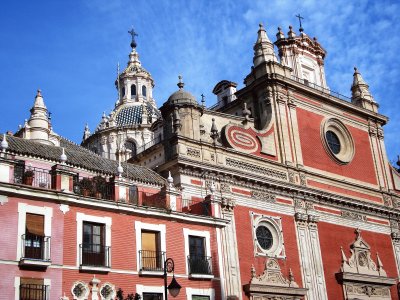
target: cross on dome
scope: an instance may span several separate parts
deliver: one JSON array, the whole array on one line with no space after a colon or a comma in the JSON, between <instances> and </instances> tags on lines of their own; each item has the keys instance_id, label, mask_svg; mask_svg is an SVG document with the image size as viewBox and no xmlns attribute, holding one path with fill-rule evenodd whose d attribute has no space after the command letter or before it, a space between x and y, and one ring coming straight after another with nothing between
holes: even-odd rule
<instances>
[{"instance_id":1,"label":"cross on dome","mask_svg":"<svg viewBox=\"0 0 400 300\"><path fill-rule=\"evenodd\" d=\"M128 32L131 36L132 37L130 47L131 45L132 50L134 48L136 48L137 44L135 40L135 36L139 36L138 35L134 30L133 25L132 28L129 32L128 30Z\"/></svg>"}]
</instances>

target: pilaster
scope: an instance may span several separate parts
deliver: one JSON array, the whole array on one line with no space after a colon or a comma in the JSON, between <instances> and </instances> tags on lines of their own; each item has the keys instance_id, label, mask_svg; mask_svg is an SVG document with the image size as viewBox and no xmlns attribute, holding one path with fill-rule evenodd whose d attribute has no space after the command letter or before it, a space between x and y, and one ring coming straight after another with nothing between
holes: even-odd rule
<instances>
[{"instance_id":1,"label":"pilaster","mask_svg":"<svg viewBox=\"0 0 400 300\"><path fill-rule=\"evenodd\" d=\"M317 223L319 218L311 213L307 213L303 210L295 213L295 218L297 230L298 242L303 281L304 287L308 289L307 296L309 300L323 300L327 299L326 288L323 269L322 257L320 249L320 244L319 240ZM311 206L305 203L305 206Z\"/></svg>"},{"instance_id":2,"label":"pilaster","mask_svg":"<svg viewBox=\"0 0 400 300\"><path fill-rule=\"evenodd\" d=\"M221 210L223 218L230 221L229 224L221 229L222 233L222 245L224 257L223 270L224 275L225 273L225 279L223 283L225 294L226 299L238 299L242 300L242 290L240 274L239 259L237 248L236 232L236 228L234 214L234 208L235 204L234 200L227 198L223 198L221 201Z\"/></svg>"}]
</instances>

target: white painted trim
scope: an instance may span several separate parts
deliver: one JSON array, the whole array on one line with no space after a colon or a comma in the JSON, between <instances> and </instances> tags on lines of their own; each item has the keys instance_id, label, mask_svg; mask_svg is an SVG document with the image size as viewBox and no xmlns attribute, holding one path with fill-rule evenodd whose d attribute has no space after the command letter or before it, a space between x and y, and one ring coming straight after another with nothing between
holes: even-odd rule
<instances>
[{"instance_id":1,"label":"white painted trim","mask_svg":"<svg viewBox=\"0 0 400 300\"><path fill-rule=\"evenodd\" d=\"M186 290L187 300L192 300L192 297L193 295L208 296L210 297L210 300L214 300L215 298L215 290L211 288L207 289L200 289L190 288L186 288Z\"/></svg>"},{"instance_id":2,"label":"white painted trim","mask_svg":"<svg viewBox=\"0 0 400 300\"><path fill-rule=\"evenodd\" d=\"M206 250L206 256L210 256L211 258L210 239L210 232L208 231L200 231L192 230L187 228L183 228L184 239L185 245L185 256L186 274L189 275L188 259L187 261L187 259L189 255L189 236L196 236L205 238ZM211 266L209 267L212 267L212 263Z\"/></svg>"},{"instance_id":3,"label":"white painted trim","mask_svg":"<svg viewBox=\"0 0 400 300\"><path fill-rule=\"evenodd\" d=\"M18 233L17 244L16 259L18 262L21 258L21 250L22 246L21 235L25 234L26 226L26 214L29 213L41 215L44 215L44 232L45 236L51 237L51 226L53 213L53 209L51 207L39 206L35 206L29 205L25 203L18 203ZM51 243L49 243L49 247L50 259L51 257Z\"/></svg>"},{"instance_id":4,"label":"white painted trim","mask_svg":"<svg viewBox=\"0 0 400 300\"><path fill-rule=\"evenodd\" d=\"M140 260L139 251L141 250L142 244L142 240L141 236L142 230L146 230L158 232L160 233L161 251L167 252L166 251L166 225L164 224L157 224L143 223L139 221L135 221L135 228L137 252L136 254L137 258L137 270L139 273L140 269Z\"/></svg>"},{"instance_id":5,"label":"white painted trim","mask_svg":"<svg viewBox=\"0 0 400 300\"><path fill-rule=\"evenodd\" d=\"M20 298L20 284L21 282L20 277L15 277L14 280L15 296L15 300L19 300ZM49 286L47 295L47 299L52 299L50 298L51 284L51 279L44 278L43 281L43 285L47 285Z\"/></svg>"},{"instance_id":6,"label":"white painted trim","mask_svg":"<svg viewBox=\"0 0 400 300\"><path fill-rule=\"evenodd\" d=\"M19 289L20 283L20 277L15 277L14 281L15 295L15 300L19 300L20 299L19 295L20 296L19 294L20 288Z\"/></svg>"},{"instance_id":7,"label":"white painted trim","mask_svg":"<svg viewBox=\"0 0 400 300\"><path fill-rule=\"evenodd\" d=\"M106 229L105 236L105 246L107 246L111 247L111 232L112 218L110 217L103 217L88 215L79 212L76 214L77 230L77 243L76 241L77 257L76 264L79 268L80 264L79 263L80 250L79 245L82 244L83 234L83 223L84 221L88 222L92 222L96 223L105 224ZM109 255L109 260L111 266L111 251L110 250Z\"/></svg>"},{"instance_id":8,"label":"white painted trim","mask_svg":"<svg viewBox=\"0 0 400 300\"><path fill-rule=\"evenodd\" d=\"M164 291L164 287L162 286L146 286L138 284L136 286L136 293L137 293L142 296L141 297L143 300L143 293L158 293L162 294L164 299L165 299Z\"/></svg>"},{"instance_id":9,"label":"white painted trim","mask_svg":"<svg viewBox=\"0 0 400 300\"><path fill-rule=\"evenodd\" d=\"M217 247L218 255L218 263L220 279L221 285L220 283L221 291L221 299L225 299L226 298L225 293L225 277L223 265L222 246L222 232L220 228L216 228Z\"/></svg>"}]
</instances>

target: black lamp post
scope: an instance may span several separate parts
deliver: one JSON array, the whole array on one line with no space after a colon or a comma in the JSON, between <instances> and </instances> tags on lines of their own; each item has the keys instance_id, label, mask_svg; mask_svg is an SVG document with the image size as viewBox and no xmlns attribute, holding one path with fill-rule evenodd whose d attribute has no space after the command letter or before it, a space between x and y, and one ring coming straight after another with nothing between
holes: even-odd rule
<instances>
[{"instance_id":1,"label":"black lamp post","mask_svg":"<svg viewBox=\"0 0 400 300\"><path fill-rule=\"evenodd\" d=\"M164 262L164 288L165 300L168 300L168 289L169 291L173 297L175 297L179 294L181 287L174 277L174 262L172 258L167 258ZM167 274L172 272L173 273L173 277L170 284L167 287Z\"/></svg>"}]
</instances>

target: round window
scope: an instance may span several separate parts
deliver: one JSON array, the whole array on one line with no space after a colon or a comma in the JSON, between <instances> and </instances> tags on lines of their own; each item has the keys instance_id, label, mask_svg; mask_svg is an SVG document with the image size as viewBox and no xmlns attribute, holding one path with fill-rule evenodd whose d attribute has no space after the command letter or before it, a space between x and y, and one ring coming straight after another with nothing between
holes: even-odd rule
<instances>
[{"instance_id":1,"label":"round window","mask_svg":"<svg viewBox=\"0 0 400 300\"><path fill-rule=\"evenodd\" d=\"M330 157L334 159L337 163L342 164L346 164L351 162L353 158L355 153L355 149L353 140L349 130L347 128L342 122L335 118L331 118L324 121L321 125L321 136L323 145Z\"/></svg>"},{"instance_id":2,"label":"round window","mask_svg":"<svg viewBox=\"0 0 400 300\"><path fill-rule=\"evenodd\" d=\"M326 137L330 150L335 154L341 153L340 152L341 146L340 141L338 137L334 132L329 130L329 131L326 132Z\"/></svg>"},{"instance_id":3,"label":"round window","mask_svg":"<svg viewBox=\"0 0 400 300\"><path fill-rule=\"evenodd\" d=\"M273 244L273 237L271 231L265 226L261 225L257 227L256 232L256 237L258 242L262 249L267 250L271 249L271 248Z\"/></svg>"}]
</instances>

